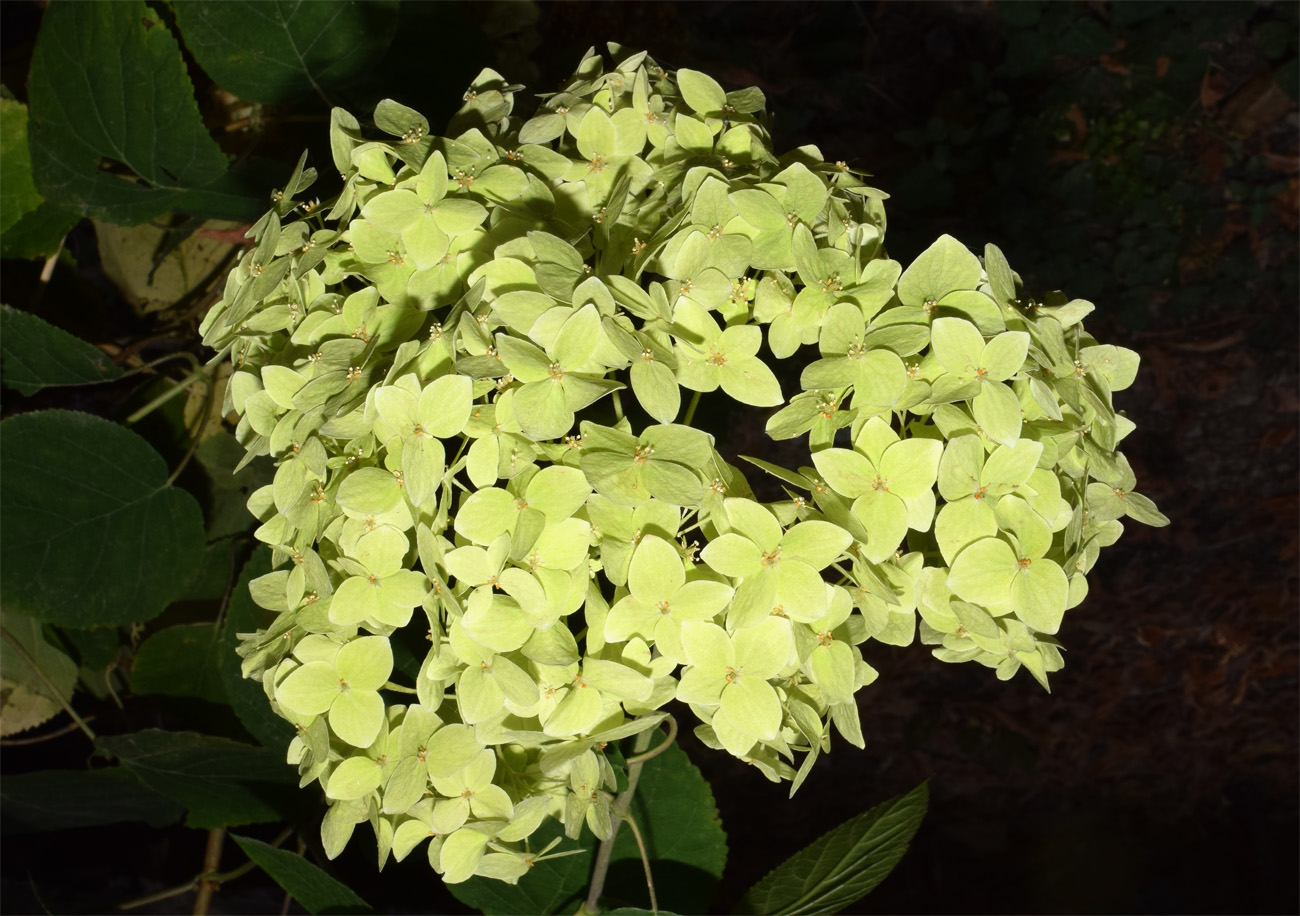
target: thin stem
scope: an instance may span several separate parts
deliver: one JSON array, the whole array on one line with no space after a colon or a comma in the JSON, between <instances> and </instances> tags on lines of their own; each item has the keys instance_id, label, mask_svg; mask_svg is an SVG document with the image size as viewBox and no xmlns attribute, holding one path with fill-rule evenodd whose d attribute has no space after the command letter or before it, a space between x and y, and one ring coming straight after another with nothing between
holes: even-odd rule
<instances>
[{"instance_id":1,"label":"thin stem","mask_svg":"<svg viewBox=\"0 0 1300 916\"><path fill-rule=\"evenodd\" d=\"M195 889L200 881L206 880L217 886L238 878L257 867L256 863L250 860L230 871L222 873L208 872L195 876L189 882L120 904L116 908L124 911L175 897ZM293 827L286 827L269 845L278 848L293 832Z\"/></svg>"},{"instance_id":2,"label":"thin stem","mask_svg":"<svg viewBox=\"0 0 1300 916\"><path fill-rule=\"evenodd\" d=\"M614 845L622 818L628 811L643 768L643 762L629 763L627 788L617 797L612 806L612 821L610 837L602 841L598 849L588 896L579 912L588 914L596 914L600 912L600 901L611 860ZM643 753L648 749L653 732L652 728L636 735L633 751L638 755Z\"/></svg>"},{"instance_id":3,"label":"thin stem","mask_svg":"<svg viewBox=\"0 0 1300 916\"><path fill-rule=\"evenodd\" d=\"M187 351L176 351L129 369L115 380L120 380L147 371L167 362L177 359L184 359L190 363L194 372L201 372L201 367L197 357Z\"/></svg>"},{"instance_id":4,"label":"thin stem","mask_svg":"<svg viewBox=\"0 0 1300 916\"><path fill-rule=\"evenodd\" d=\"M55 252L45 260L39 278L39 284L31 300L33 310L39 306L50 281L56 265L66 242L66 235L60 240Z\"/></svg>"},{"instance_id":5,"label":"thin stem","mask_svg":"<svg viewBox=\"0 0 1300 916\"><path fill-rule=\"evenodd\" d=\"M232 543L226 584L223 593L223 597L213 624L215 631L220 631L236 581L236 572L237 568L235 544Z\"/></svg>"},{"instance_id":6,"label":"thin stem","mask_svg":"<svg viewBox=\"0 0 1300 916\"><path fill-rule=\"evenodd\" d=\"M21 746L32 745L56 738L79 729L80 727L77 722L71 722L56 731L36 737L21 739L10 739L0 740L0 746ZM94 721L95 716L89 715L83 720L87 723Z\"/></svg>"},{"instance_id":7,"label":"thin stem","mask_svg":"<svg viewBox=\"0 0 1300 916\"><path fill-rule=\"evenodd\" d=\"M629 812L622 817L632 831L639 850L646 877L652 912L658 914L657 900L648 853L641 833L634 818Z\"/></svg>"},{"instance_id":8,"label":"thin stem","mask_svg":"<svg viewBox=\"0 0 1300 916\"><path fill-rule=\"evenodd\" d=\"M106 689L115 704L119 710L124 709L123 703L120 699L112 682L112 675L117 666L116 660L104 669L104 681Z\"/></svg>"},{"instance_id":9,"label":"thin stem","mask_svg":"<svg viewBox=\"0 0 1300 916\"><path fill-rule=\"evenodd\" d=\"M628 759L628 765L643 763L663 753L675 742L678 730L678 726L673 716L669 715L665 717L668 727L668 733L666 738L659 746L645 753Z\"/></svg>"},{"instance_id":10,"label":"thin stem","mask_svg":"<svg viewBox=\"0 0 1300 916\"><path fill-rule=\"evenodd\" d=\"M414 688L406 687L395 683L391 681L387 681L382 687L381 689L389 690L402 693L411 694L418 694L418 691Z\"/></svg>"},{"instance_id":11,"label":"thin stem","mask_svg":"<svg viewBox=\"0 0 1300 916\"><path fill-rule=\"evenodd\" d=\"M179 394L186 390L197 381L206 377L206 373L196 372L179 382L173 387L155 398L147 404L126 418L125 423L129 425L137 422Z\"/></svg>"},{"instance_id":12,"label":"thin stem","mask_svg":"<svg viewBox=\"0 0 1300 916\"><path fill-rule=\"evenodd\" d=\"M221 855L225 838L225 827L211 828L208 834L204 860L203 872L205 876L215 873L220 864ZM206 916L215 886L210 877L201 877L199 881L193 912L194 916Z\"/></svg>"},{"instance_id":13,"label":"thin stem","mask_svg":"<svg viewBox=\"0 0 1300 916\"><path fill-rule=\"evenodd\" d=\"M686 413L683 419L683 425L690 426L701 398L702 392L697 390L693 394L688 406Z\"/></svg>"},{"instance_id":14,"label":"thin stem","mask_svg":"<svg viewBox=\"0 0 1300 916\"><path fill-rule=\"evenodd\" d=\"M0 634L11 646L48 689L50 697L55 698L82 731L92 742L96 741L96 736L83 719L76 713L62 694L39 667L23 645L19 643L15 637L6 630L0 627Z\"/></svg>"},{"instance_id":15,"label":"thin stem","mask_svg":"<svg viewBox=\"0 0 1300 916\"><path fill-rule=\"evenodd\" d=\"M205 372L207 389L201 417L185 454L165 482L165 486L170 486L179 476L195 453L202 440L203 435L209 422L217 388L212 372Z\"/></svg>"},{"instance_id":16,"label":"thin stem","mask_svg":"<svg viewBox=\"0 0 1300 916\"><path fill-rule=\"evenodd\" d=\"M620 395L618 390L611 391L613 404L616 417L616 420L621 421L624 416L623 408Z\"/></svg>"}]
</instances>

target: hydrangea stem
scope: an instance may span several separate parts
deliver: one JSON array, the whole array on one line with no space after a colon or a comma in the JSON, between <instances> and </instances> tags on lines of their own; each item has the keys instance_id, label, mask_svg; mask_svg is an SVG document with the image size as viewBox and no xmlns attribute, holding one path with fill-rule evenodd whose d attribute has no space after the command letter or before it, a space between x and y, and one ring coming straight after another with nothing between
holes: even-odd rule
<instances>
[{"instance_id":1,"label":"hydrangea stem","mask_svg":"<svg viewBox=\"0 0 1300 916\"><path fill-rule=\"evenodd\" d=\"M682 422L683 425L690 426L700 400L702 392L697 389L693 394Z\"/></svg>"},{"instance_id":2,"label":"hydrangea stem","mask_svg":"<svg viewBox=\"0 0 1300 916\"><path fill-rule=\"evenodd\" d=\"M612 806L611 831L609 838L602 841L598 849L588 896L578 914L596 914L600 912L600 900L611 861L613 849L621 823L628 813L645 761L637 758L648 750L655 729L649 729L637 735L634 741L633 754L627 771L628 787L619 795Z\"/></svg>"}]
</instances>

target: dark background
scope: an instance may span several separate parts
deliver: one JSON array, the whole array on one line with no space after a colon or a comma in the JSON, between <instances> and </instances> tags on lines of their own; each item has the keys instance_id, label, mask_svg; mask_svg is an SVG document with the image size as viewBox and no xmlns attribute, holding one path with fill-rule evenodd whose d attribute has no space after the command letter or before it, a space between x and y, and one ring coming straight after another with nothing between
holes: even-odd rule
<instances>
[{"instance_id":1,"label":"dark background","mask_svg":"<svg viewBox=\"0 0 1300 916\"><path fill-rule=\"evenodd\" d=\"M930 779L931 812L899 869L859 907L864 912L994 912L1293 913L1300 910L1297 804L1297 431L1298 390L1297 204L1300 199L1296 51L1300 6L1294 3L623 3L465 4L446 14L496 69L541 91L555 87L588 47L612 39L649 51L663 66L703 69L730 89L756 84L767 94L778 151L806 143L871 174L889 194L888 253L905 265L943 231L978 249L995 242L1034 290L1060 289L1098 305L1087 326L1099 339L1139 350L1143 364L1136 385L1116 398L1139 427L1124 444L1144 492L1173 520L1166 530L1133 525L1091 574L1088 602L1067 615L1060 637L1069 651L1049 697L1026 675L1002 684L984 667L938 663L924 646L864 648L881 679L859 695L867 750L837 744L793 800L750 768L685 736L682 743L712 783L732 852L714 909L725 913L764 871L848 816ZM202 857L201 832L125 826L4 842L5 912L50 911L85 909L78 883L122 899L190 879ZM369 839L360 838L334 866L335 873L382 912L463 912L418 855L377 875ZM257 872L221 890L211 912L278 911L282 894ZM723 454L781 455L756 423L732 416L716 429ZM415 91L435 122L462 89L438 85ZM34 6L4 3L5 27L36 28ZM188 896L153 907L154 913L189 909ZM9 33L5 53L21 55L22 42Z\"/></svg>"}]
</instances>

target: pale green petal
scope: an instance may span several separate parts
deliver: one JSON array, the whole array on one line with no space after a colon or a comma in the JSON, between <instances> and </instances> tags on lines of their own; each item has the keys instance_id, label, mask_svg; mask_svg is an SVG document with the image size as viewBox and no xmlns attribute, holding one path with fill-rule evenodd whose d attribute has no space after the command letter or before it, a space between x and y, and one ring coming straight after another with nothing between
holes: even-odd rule
<instances>
[{"instance_id":1,"label":"pale green petal","mask_svg":"<svg viewBox=\"0 0 1300 916\"><path fill-rule=\"evenodd\" d=\"M771 614L778 607L776 578L767 571L746 578L739 584L727 609L726 624L730 631L750 626Z\"/></svg>"},{"instance_id":2,"label":"pale green petal","mask_svg":"<svg viewBox=\"0 0 1300 916\"><path fill-rule=\"evenodd\" d=\"M880 475L868 459L856 451L840 448L830 448L815 452L812 456L814 464L824 480L836 492L849 498L856 498L875 488Z\"/></svg>"},{"instance_id":3,"label":"pale green petal","mask_svg":"<svg viewBox=\"0 0 1300 916\"><path fill-rule=\"evenodd\" d=\"M380 468L359 468L344 478L336 496L337 504L358 518L373 515L381 515L395 508L402 499L402 493L399 483L391 472Z\"/></svg>"},{"instance_id":4,"label":"pale green petal","mask_svg":"<svg viewBox=\"0 0 1300 916\"><path fill-rule=\"evenodd\" d=\"M480 667L470 666L461 672L456 684L456 700L462 717L466 723L472 724L484 721L498 714L504 707L504 694L499 685Z\"/></svg>"},{"instance_id":5,"label":"pale green petal","mask_svg":"<svg viewBox=\"0 0 1300 916\"><path fill-rule=\"evenodd\" d=\"M950 439L944 449L944 453L939 465L937 477L940 495L949 502L973 495L981 485L981 471L985 458L983 446L978 436L966 435Z\"/></svg>"},{"instance_id":6,"label":"pale green petal","mask_svg":"<svg viewBox=\"0 0 1300 916\"><path fill-rule=\"evenodd\" d=\"M818 619L826 613L828 595L820 573L804 562L794 559L782 559L769 575L776 583L776 604L789 619L802 622Z\"/></svg>"},{"instance_id":7,"label":"pale green petal","mask_svg":"<svg viewBox=\"0 0 1300 916\"><path fill-rule=\"evenodd\" d=\"M778 617L770 616L754 625L737 631L732 636L735 664L743 669L746 676L752 675L764 679L773 677L785 666L792 648L790 623Z\"/></svg>"},{"instance_id":8,"label":"pale green petal","mask_svg":"<svg viewBox=\"0 0 1300 916\"><path fill-rule=\"evenodd\" d=\"M845 642L833 641L828 644L818 645L809 656L809 663L812 679L822 690L830 703L848 702L852 699L855 687L855 662L852 649Z\"/></svg>"},{"instance_id":9,"label":"pale green petal","mask_svg":"<svg viewBox=\"0 0 1300 916\"><path fill-rule=\"evenodd\" d=\"M716 672L695 666L685 668L681 673L676 691L676 699L690 704L708 706L715 705L719 702L721 691L727 684L724 673L720 669Z\"/></svg>"},{"instance_id":10,"label":"pale green petal","mask_svg":"<svg viewBox=\"0 0 1300 916\"><path fill-rule=\"evenodd\" d=\"M449 375L437 378L424 387L418 403L417 414L426 434L442 438L449 438L463 431L473 408L473 397L472 382L467 376Z\"/></svg>"},{"instance_id":11,"label":"pale green petal","mask_svg":"<svg viewBox=\"0 0 1300 916\"><path fill-rule=\"evenodd\" d=\"M982 367L982 359L985 343L980 331L971 323L963 319L946 317L937 319L932 324L932 347L934 355L948 372L962 378L975 378Z\"/></svg>"},{"instance_id":12,"label":"pale green petal","mask_svg":"<svg viewBox=\"0 0 1300 916\"><path fill-rule=\"evenodd\" d=\"M334 800L348 800L357 799L367 795L379 787L382 781L383 768L378 762L367 757L349 757L340 763L331 775L325 790L327 797Z\"/></svg>"},{"instance_id":13,"label":"pale green petal","mask_svg":"<svg viewBox=\"0 0 1300 916\"><path fill-rule=\"evenodd\" d=\"M740 578L754 575L761 570L762 551L749 538L729 532L710 542L700 554L701 559L711 567L724 575Z\"/></svg>"},{"instance_id":14,"label":"pale green petal","mask_svg":"<svg viewBox=\"0 0 1300 916\"><path fill-rule=\"evenodd\" d=\"M588 658L583 664L580 685L584 680L589 687L620 700L641 700L648 696L652 687L651 679L625 665L613 661Z\"/></svg>"},{"instance_id":15,"label":"pale green petal","mask_svg":"<svg viewBox=\"0 0 1300 916\"><path fill-rule=\"evenodd\" d=\"M954 290L975 289L980 280L981 270L978 260L968 249L953 237L945 234L938 239L909 266L898 281L898 295L905 305L920 307L929 301L936 302Z\"/></svg>"},{"instance_id":16,"label":"pale green petal","mask_svg":"<svg viewBox=\"0 0 1300 916\"><path fill-rule=\"evenodd\" d=\"M1000 381L1008 379L1019 372L1027 357L1029 342L1029 335L1022 331L1009 331L998 335L985 345L980 366L986 370L986 379Z\"/></svg>"},{"instance_id":17,"label":"pale green petal","mask_svg":"<svg viewBox=\"0 0 1300 916\"><path fill-rule=\"evenodd\" d=\"M547 719L544 726L545 733L553 737L565 737L589 732L600 719L602 704L601 694L595 687L575 685L569 688L567 693Z\"/></svg>"},{"instance_id":18,"label":"pale green petal","mask_svg":"<svg viewBox=\"0 0 1300 916\"><path fill-rule=\"evenodd\" d=\"M769 740L776 737L782 718L781 705L774 688L763 678L745 673L728 685L722 692L720 702L722 712L734 727L761 740Z\"/></svg>"},{"instance_id":19,"label":"pale green petal","mask_svg":"<svg viewBox=\"0 0 1300 916\"><path fill-rule=\"evenodd\" d=\"M1004 445L1014 445L1019 438L1023 419L1019 401L1012 389L1002 382L990 381L981 385L980 390L971 403L975 420L988 438Z\"/></svg>"},{"instance_id":20,"label":"pale green petal","mask_svg":"<svg viewBox=\"0 0 1300 916\"><path fill-rule=\"evenodd\" d=\"M674 593L670 600L670 614L681 621L692 620L709 620L726 608L734 593L733 589L724 583L706 579L701 579L686 583Z\"/></svg>"},{"instance_id":21,"label":"pale green petal","mask_svg":"<svg viewBox=\"0 0 1300 916\"><path fill-rule=\"evenodd\" d=\"M732 397L745 404L760 407L769 407L784 403L779 383L769 367L756 357L740 357L728 360L719 369L718 376L723 390Z\"/></svg>"},{"instance_id":22,"label":"pale green petal","mask_svg":"<svg viewBox=\"0 0 1300 916\"><path fill-rule=\"evenodd\" d=\"M312 661L296 669L276 687L275 698L278 703L297 714L306 716L319 715L327 712L334 701L339 697L341 688L337 671L333 665L324 661Z\"/></svg>"},{"instance_id":23,"label":"pale green petal","mask_svg":"<svg viewBox=\"0 0 1300 916\"><path fill-rule=\"evenodd\" d=\"M1009 600L1012 582L1019 570L1017 558L1009 545L996 537L989 537L972 543L957 555L952 563L946 585L963 600L988 607L1004 604Z\"/></svg>"},{"instance_id":24,"label":"pale green petal","mask_svg":"<svg viewBox=\"0 0 1300 916\"><path fill-rule=\"evenodd\" d=\"M516 391L514 399L515 416L523 432L537 442L561 437L573 427L574 413L567 405L564 389L556 378L526 384Z\"/></svg>"},{"instance_id":25,"label":"pale green petal","mask_svg":"<svg viewBox=\"0 0 1300 916\"><path fill-rule=\"evenodd\" d=\"M652 606L671 598L685 582L685 573L680 555L674 547L659 537L649 535L644 537L634 552L629 569L628 578L629 589L641 602Z\"/></svg>"},{"instance_id":26,"label":"pale green petal","mask_svg":"<svg viewBox=\"0 0 1300 916\"><path fill-rule=\"evenodd\" d=\"M426 747L426 758L427 770L431 778L443 778L451 776L470 764L479 754L482 748L478 742L473 729L463 724L450 724L441 728L430 738Z\"/></svg>"},{"instance_id":27,"label":"pale green petal","mask_svg":"<svg viewBox=\"0 0 1300 916\"><path fill-rule=\"evenodd\" d=\"M519 511L515 497L504 489L488 488L476 491L465 500L455 514L454 526L456 532L474 543L486 546L502 534L513 530Z\"/></svg>"},{"instance_id":28,"label":"pale green petal","mask_svg":"<svg viewBox=\"0 0 1300 916\"><path fill-rule=\"evenodd\" d=\"M335 664L338 675L351 690L376 690L390 678L393 665L393 656L389 641L386 637L368 636L352 640L340 649Z\"/></svg>"},{"instance_id":29,"label":"pale green petal","mask_svg":"<svg viewBox=\"0 0 1300 916\"><path fill-rule=\"evenodd\" d=\"M458 830L443 841L440 859L443 875L443 881L448 884L460 883L473 876L484 853L488 837L483 833L466 827Z\"/></svg>"},{"instance_id":30,"label":"pale green petal","mask_svg":"<svg viewBox=\"0 0 1300 916\"><path fill-rule=\"evenodd\" d=\"M903 501L887 491L873 489L866 492L853 503L852 514L862 523L868 534L868 540L864 554L870 561L879 563L893 556L907 532L908 513Z\"/></svg>"},{"instance_id":31,"label":"pale green petal","mask_svg":"<svg viewBox=\"0 0 1300 916\"><path fill-rule=\"evenodd\" d=\"M682 641L684 650L692 665L699 666L720 673L724 667L735 665L735 656L731 640L723 629L715 624L697 621L686 621L682 627Z\"/></svg>"},{"instance_id":32,"label":"pale green petal","mask_svg":"<svg viewBox=\"0 0 1300 916\"><path fill-rule=\"evenodd\" d=\"M590 524L580 519L570 518L546 526L528 556L529 561L540 567L557 570L575 570L587 560L590 548Z\"/></svg>"},{"instance_id":33,"label":"pale green petal","mask_svg":"<svg viewBox=\"0 0 1300 916\"><path fill-rule=\"evenodd\" d=\"M992 508L986 500L966 498L945 505L940 509L935 521L935 536L945 563L951 564L954 558L967 546L981 539L994 536L998 531L997 519Z\"/></svg>"},{"instance_id":34,"label":"pale green petal","mask_svg":"<svg viewBox=\"0 0 1300 916\"><path fill-rule=\"evenodd\" d=\"M428 783L427 771L424 764L414 756L408 756L400 760L385 783L383 793L383 813L388 814L400 814L408 810L422 798Z\"/></svg>"},{"instance_id":35,"label":"pale green petal","mask_svg":"<svg viewBox=\"0 0 1300 916\"><path fill-rule=\"evenodd\" d=\"M526 494L528 505L543 512L549 522L558 522L571 516L585 503L592 490L581 470L569 466L553 465L538 472L529 483Z\"/></svg>"},{"instance_id":36,"label":"pale green petal","mask_svg":"<svg viewBox=\"0 0 1300 916\"><path fill-rule=\"evenodd\" d=\"M1020 554L1025 557L1038 558L1045 555L1052 543L1052 532L1047 524L1029 505L1025 500L1015 496L1008 496L999 500L996 506L996 514L1000 528L1014 534L1019 547Z\"/></svg>"},{"instance_id":37,"label":"pale green petal","mask_svg":"<svg viewBox=\"0 0 1300 916\"><path fill-rule=\"evenodd\" d=\"M1001 445L989 456L979 478L981 486L987 487L990 495L1001 496L1011 492L1026 483L1035 469L1043 450L1042 443L1022 438L1010 445Z\"/></svg>"},{"instance_id":38,"label":"pale green petal","mask_svg":"<svg viewBox=\"0 0 1300 916\"><path fill-rule=\"evenodd\" d=\"M380 603L378 595L366 577L354 576L344 581L339 587L329 602L329 618L331 622L340 626L351 626L373 618L380 610Z\"/></svg>"},{"instance_id":39,"label":"pale green petal","mask_svg":"<svg viewBox=\"0 0 1300 916\"><path fill-rule=\"evenodd\" d=\"M638 600L634 595L628 595L617 602L611 607L605 620L604 632L606 640L610 642L624 642L635 635L651 637L661 613L654 605ZM709 619L714 615L710 614L699 619Z\"/></svg>"},{"instance_id":40,"label":"pale green petal","mask_svg":"<svg viewBox=\"0 0 1300 916\"><path fill-rule=\"evenodd\" d=\"M903 499L916 497L934 486L939 464L943 451L943 444L937 439L914 438L901 441L887 448L881 460L880 473L890 492Z\"/></svg>"},{"instance_id":41,"label":"pale green petal","mask_svg":"<svg viewBox=\"0 0 1300 916\"><path fill-rule=\"evenodd\" d=\"M383 698L373 690L351 689L340 694L331 707L328 717L330 728L339 739L356 747L365 748L372 744L383 726L385 706Z\"/></svg>"},{"instance_id":42,"label":"pale green petal","mask_svg":"<svg viewBox=\"0 0 1300 916\"><path fill-rule=\"evenodd\" d=\"M1054 634L1058 631L1068 601L1069 583L1061 567L1052 561L1044 559L1033 559L1028 566L1018 572L1011 586L1011 607L1016 616L1027 625L1043 633Z\"/></svg>"}]
</instances>

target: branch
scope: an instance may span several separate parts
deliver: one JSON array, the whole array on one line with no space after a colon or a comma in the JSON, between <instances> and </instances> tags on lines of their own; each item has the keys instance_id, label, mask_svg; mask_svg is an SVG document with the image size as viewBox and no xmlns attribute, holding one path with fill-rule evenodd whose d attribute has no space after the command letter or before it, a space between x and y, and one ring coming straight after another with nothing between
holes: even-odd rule
<instances>
[{"instance_id":1,"label":"branch","mask_svg":"<svg viewBox=\"0 0 1300 916\"><path fill-rule=\"evenodd\" d=\"M653 752L646 754L655 729L649 729L635 736L634 756L628 759L628 786L613 803L611 811L612 826L609 838L602 841L598 849L588 896L579 910L579 914L596 914L600 912L600 900L611 861L613 849L621 823L626 820L645 761L662 752L675 738L676 722L668 716L670 734L667 741ZM655 901L652 883L650 889L652 905ZM634 834L640 839L634 827ZM647 878L649 873L647 860Z\"/></svg>"},{"instance_id":2,"label":"branch","mask_svg":"<svg viewBox=\"0 0 1300 916\"><path fill-rule=\"evenodd\" d=\"M209 876L215 873L220 864L221 855L225 837L225 827L211 828L208 835L202 875ZM206 916L216 884L211 877L200 877L198 884L196 899L193 911L194 916Z\"/></svg>"}]
</instances>

